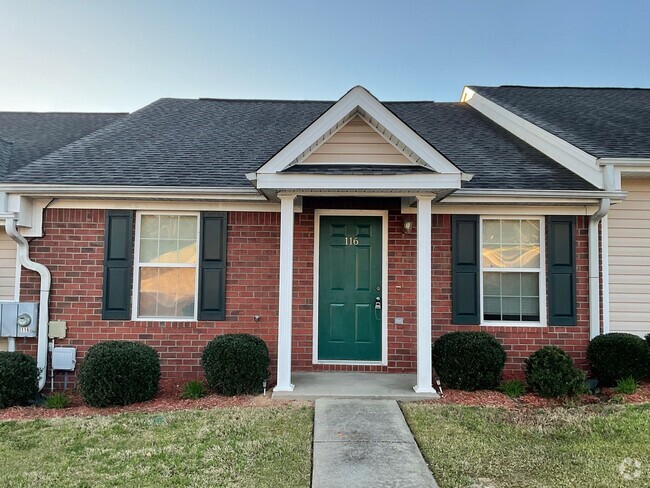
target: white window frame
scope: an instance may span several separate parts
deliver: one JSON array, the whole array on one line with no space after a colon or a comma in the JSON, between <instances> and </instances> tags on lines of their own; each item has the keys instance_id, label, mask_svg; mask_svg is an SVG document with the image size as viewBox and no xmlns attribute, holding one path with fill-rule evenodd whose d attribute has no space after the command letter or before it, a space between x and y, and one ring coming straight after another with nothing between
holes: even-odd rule
<instances>
[{"instance_id":1,"label":"white window frame","mask_svg":"<svg viewBox=\"0 0 650 488\"><path fill-rule=\"evenodd\" d=\"M133 265L133 292L132 321L147 322L191 322L198 321L198 306L199 260L198 254L200 247L200 213L196 212L149 211L145 210L136 212L135 243ZM193 317L139 317L139 285L140 271L142 266L140 262L140 249L141 221L143 215L191 216L197 217L197 231L196 235L197 255L196 263L188 264L157 263L153 266L144 263L144 267L195 268L195 284L194 313Z\"/></svg>"},{"instance_id":2,"label":"white window frame","mask_svg":"<svg viewBox=\"0 0 650 488\"><path fill-rule=\"evenodd\" d=\"M481 215L479 225L479 254L480 268L479 266L480 280L479 292L480 296L480 326L544 327L547 327L547 307L546 272L546 250L545 219L543 216L511 215ZM539 274L539 321L506 321L484 320L484 274L485 272L483 260L483 234L484 220L537 220L540 224L540 261L539 268L491 268L491 272L531 272Z\"/></svg>"}]
</instances>

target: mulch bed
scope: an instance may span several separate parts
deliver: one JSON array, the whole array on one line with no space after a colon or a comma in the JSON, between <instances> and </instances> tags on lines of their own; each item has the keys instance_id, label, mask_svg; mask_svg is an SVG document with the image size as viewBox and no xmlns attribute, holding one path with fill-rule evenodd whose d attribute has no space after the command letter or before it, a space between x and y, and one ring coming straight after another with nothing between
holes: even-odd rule
<instances>
[{"instance_id":1,"label":"mulch bed","mask_svg":"<svg viewBox=\"0 0 650 488\"><path fill-rule=\"evenodd\" d=\"M270 399L270 391L264 396L239 396L229 397L212 394L196 400L180 398L183 384L171 380L161 380L160 389L155 398L149 401L123 406L100 408L86 406L77 391L71 390L64 392L70 400L70 405L64 409L49 409L42 406L12 407L0 411L0 421L7 420L20 420L77 416L112 415L130 412L148 413L195 409L211 409L216 408L253 406L260 407L276 406L285 402Z\"/></svg>"},{"instance_id":2,"label":"mulch bed","mask_svg":"<svg viewBox=\"0 0 650 488\"><path fill-rule=\"evenodd\" d=\"M241 396L229 397L212 394L196 400L185 400L180 398L183 384L170 380L163 380L160 384L160 392L150 401L119 407L97 408L85 406L77 391L67 391L66 395L70 398L70 406L64 409L48 409L42 406L16 407L0 410L0 421L79 416L112 415L130 412L151 413L195 409L206 409L236 407L267 407L296 402L271 400L269 391L266 396ZM598 395L582 395L577 399L547 399L531 393L512 399L498 391L484 390L472 392L457 390L445 389L443 399L431 401L434 403L500 407L509 409L558 407L568 405L581 405L604 403L650 403L650 382L644 382L639 387L636 393L629 395L616 394L612 388L606 388Z\"/></svg>"},{"instance_id":3,"label":"mulch bed","mask_svg":"<svg viewBox=\"0 0 650 488\"><path fill-rule=\"evenodd\" d=\"M636 393L628 395L617 394L613 388L605 388L597 395L581 395L576 399L564 399L544 398L532 393L528 393L518 398L513 399L498 391L482 390L472 392L448 389L443 391L444 395L442 399L434 402L449 404L456 404L474 406L493 406L511 409L522 408L544 408L570 405L585 405L603 403L622 403L626 404L639 403L650 403L650 382L643 382L638 388Z\"/></svg>"}]
</instances>

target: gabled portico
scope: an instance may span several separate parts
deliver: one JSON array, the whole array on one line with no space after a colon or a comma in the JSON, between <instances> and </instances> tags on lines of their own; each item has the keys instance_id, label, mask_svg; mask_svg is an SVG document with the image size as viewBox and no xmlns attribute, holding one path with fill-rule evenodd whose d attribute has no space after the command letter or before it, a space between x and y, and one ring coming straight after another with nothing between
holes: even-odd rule
<instances>
[{"instance_id":1,"label":"gabled portico","mask_svg":"<svg viewBox=\"0 0 650 488\"><path fill-rule=\"evenodd\" d=\"M362 197L401 198L417 207L416 231L417 235L417 374L413 386L414 394L435 394L432 384L431 357L431 230L432 203L439 197L460 189L462 181L472 177L463 173L362 87L355 87L256 172L247 176L268 198L280 201L281 209L277 382L274 392L287 393L295 389L292 379L292 361L294 241L294 215L300 199L314 196L336 198ZM374 228L371 220L360 221L363 210L338 210L335 215L348 216L352 219L328 219L328 229L319 226L322 219L315 218L315 234L326 232L328 240L314 241L314 252L329 270L333 265L323 261L326 252L337 253L334 263L343 261L358 274L346 285L319 280L319 260L315 258L314 329L314 364L342 365L346 367L382 365L387 366L387 348L385 332L380 356L355 356L353 352L337 354L336 347L357 340L347 351L362 350L368 341L377 340L378 327L386 327L385 307L391 307L391 298L386 289L387 251L379 242L388 242L385 223ZM336 134L351 121L365 133L358 136L350 135L337 146ZM381 280L378 272L365 271L366 257L381 253L383 258L372 258L375 263L381 262ZM335 291L328 308L323 306L323 289L326 285ZM333 352L323 355L323 340L328 340ZM329 327L332 331L319 333L319 327ZM353 326L356 336L347 340ZM336 277L346 275L343 267ZM316 211L327 215L326 208Z\"/></svg>"}]
</instances>

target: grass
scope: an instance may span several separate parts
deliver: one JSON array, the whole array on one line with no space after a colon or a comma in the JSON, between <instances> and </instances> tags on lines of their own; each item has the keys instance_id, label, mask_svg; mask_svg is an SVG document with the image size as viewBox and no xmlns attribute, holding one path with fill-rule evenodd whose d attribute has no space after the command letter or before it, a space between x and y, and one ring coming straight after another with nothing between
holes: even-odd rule
<instances>
[{"instance_id":1,"label":"grass","mask_svg":"<svg viewBox=\"0 0 650 488\"><path fill-rule=\"evenodd\" d=\"M525 394L526 390L526 385L522 381L518 380L507 380L502 382L499 389L510 398L517 398Z\"/></svg>"},{"instance_id":2,"label":"grass","mask_svg":"<svg viewBox=\"0 0 650 488\"><path fill-rule=\"evenodd\" d=\"M457 487L504 488L561 487L584 488L640 487L650 486L650 405L628 406L600 406L538 410L509 410L496 408L422 404L403 404L403 411L421 449L441 488ZM641 465L638 478L634 478L637 460ZM624 479L626 473L632 476L631 480Z\"/></svg>"},{"instance_id":3,"label":"grass","mask_svg":"<svg viewBox=\"0 0 650 488\"><path fill-rule=\"evenodd\" d=\"M49 409L63 409L68 407L70 402L68 397L63 393L54 393L47 397L45 401L45 407Z\"/></svg>"},{"instance_id":4,"label":"grass","mask_svg":"<svg viewBox=\"0 0 650 488\"><path fill-rule=\"evenodd\" d=\"M181 399L198 399L203 397L207 395L207 390L202 380L193 380L186 383L183 387L183 391L181 395Z\"/></svg>"},{"instance_id":5,"label":"grass","mask_svg":"<svg viewBox=\"0 0 650 488\"><path fill-rule=\"evenodd\" d=\"M639 386L639 382L632 377L628 377L626 378L617 380L617 384L614 391L619 394L634 394Z\"/></svg>"},{"instance_id":6,"label":"grass","mask_svg":"<svg viewBox=\"0 0 650 488\"><path fill-rule=\"evenodd\" d=\"M310 482L313 408L307 407L279 406L260 408L251 407L149 414L130 414L77 418L0 422L0 486L17 487L48 486L83 487L110 486L165 487L169 486L308 487Z\"/></svg>"}]
</instances>

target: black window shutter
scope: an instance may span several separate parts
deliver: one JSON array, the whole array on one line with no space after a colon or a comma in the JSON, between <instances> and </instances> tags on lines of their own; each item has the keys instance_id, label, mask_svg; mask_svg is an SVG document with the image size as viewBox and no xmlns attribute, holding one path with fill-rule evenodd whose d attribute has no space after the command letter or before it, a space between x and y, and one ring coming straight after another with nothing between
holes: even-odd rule
<instances>
[{"instance_id":1,"label":"black window shutter","mask_svg":"<svg viewBox=\"0 0 650 488\"><path fill-rule=\"evenodd\" d=\"M576 293L575 216L552 216L547 219L547 240L548 244L547 257L547 262L548 275L547 279L549 308L549 325L568 326L576 325L577 320L576 313Z\"/></svg>"},{"instance_id":2,"label":"black window shutter","mask_svg":"<svg viewBox=\"0 0 650 488\"><path fill-rule=\"evenodd\" d=\"M199 268L199 305L198 320L225 320L226 269L227 217L227 212L202 212L201 217Z\"/></svg>"},{"instance_id":3,"label":"black window shutter","mask_svg":"<svg viewBox=\"0 0 650 488\"><path fill-rule=\"evenodd\" d=\"M475 325L480 323L479 280L480 267L479 254L479 217L475 215L452 215L452 319L454 324L460 324Z\"/></svg>"},{"instance_id":4,"label":"black window shutter","mask_svg":"<svg viewBox=\"0 0 650 488\"><path fill-rule=\"evenodd\" d=\"M133 230L134 212L126 210L107 210L105 220L105 235L104 258L102 318L106 320L127 320L131 318L131 301L133 258Z\"/></svg>"}]
</instances>

